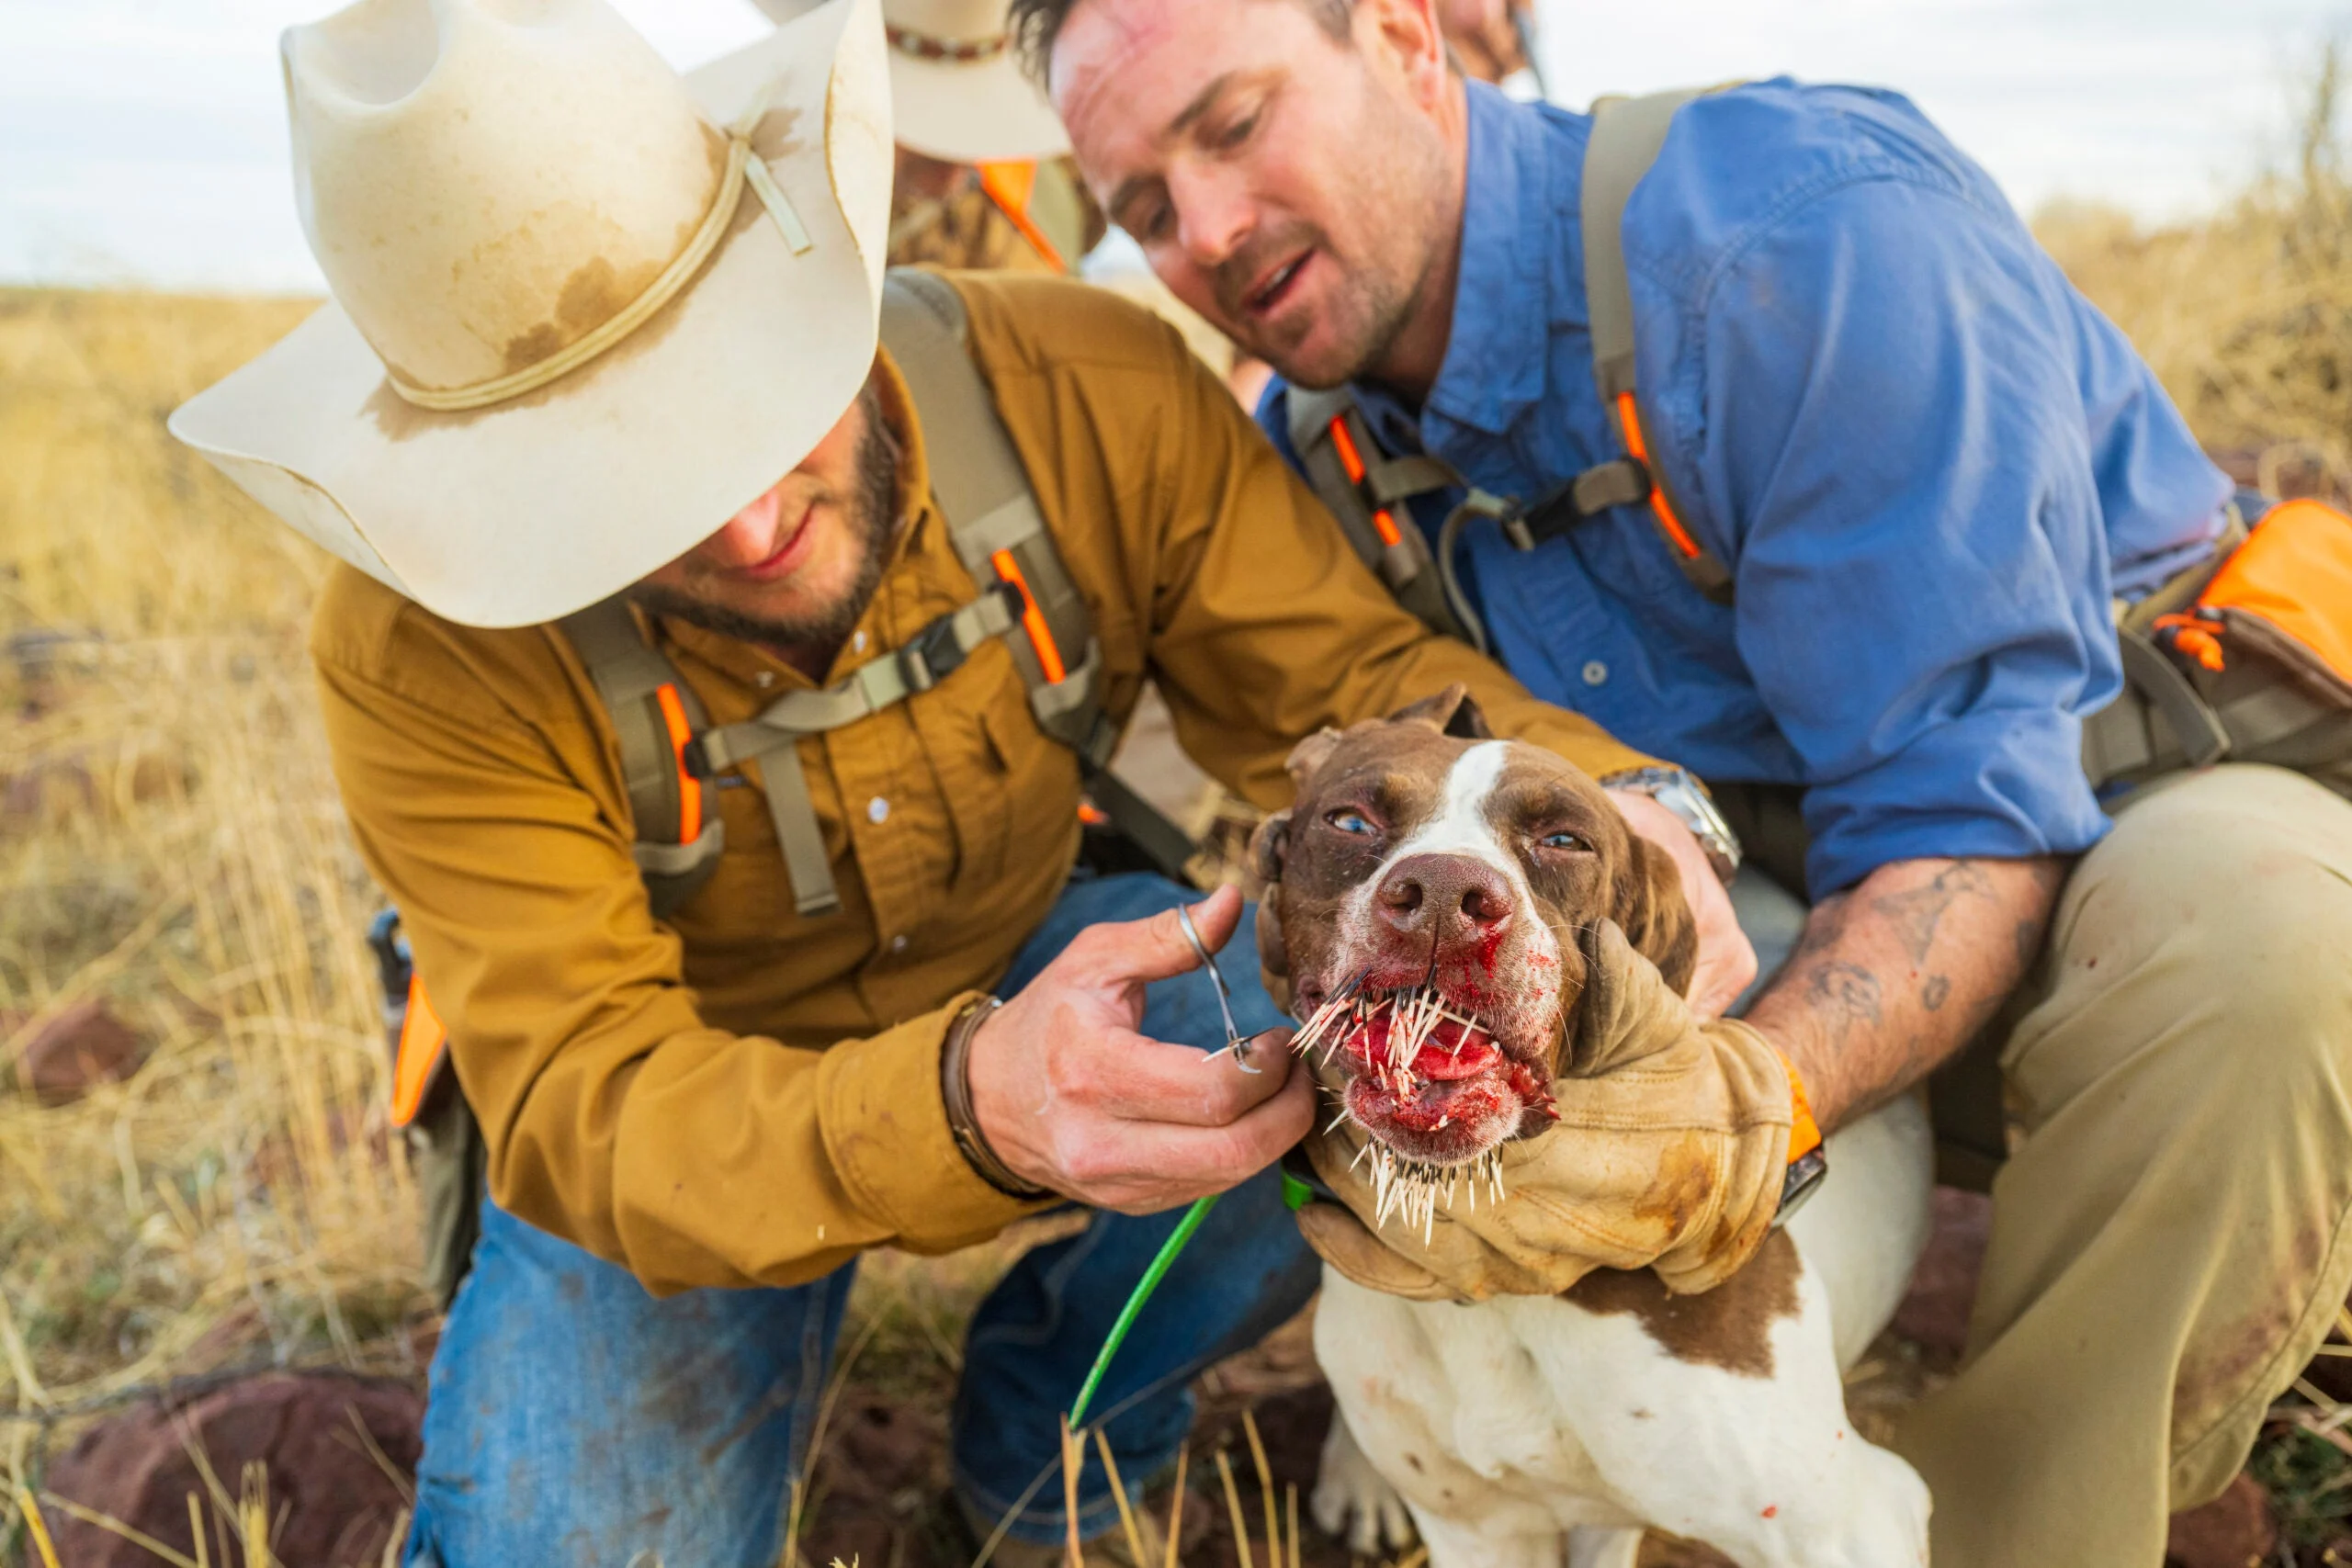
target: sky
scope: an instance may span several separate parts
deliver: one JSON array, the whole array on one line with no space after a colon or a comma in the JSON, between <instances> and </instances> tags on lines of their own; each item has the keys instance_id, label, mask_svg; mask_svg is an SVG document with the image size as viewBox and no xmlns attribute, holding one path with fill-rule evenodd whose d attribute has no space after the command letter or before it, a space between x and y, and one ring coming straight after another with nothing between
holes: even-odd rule
<instances>
[{"instance_id":1,"label":"sky","mask_svg":"<svg viewBox=\"0 0 2352 1568\"><path fill-rule=\"evenodd\" d=\"M2106 202L2155 222L2203 211L2285 146L2297 81L2328 36L2352 36L2352 0L1541 0L1547 84L1557 100L1580 106L1595 95L1780 73L1894 87L1910 95L1991 170L2026 211L2060 197ZM293 214L275 42L279 28L336 9L334 0L0 0L0 281L135 286L198 291L318 291L322 287ZM613 0L673 63L688 67L755 38L767 25L749 0Z\"/></svg>"}]
</instances>

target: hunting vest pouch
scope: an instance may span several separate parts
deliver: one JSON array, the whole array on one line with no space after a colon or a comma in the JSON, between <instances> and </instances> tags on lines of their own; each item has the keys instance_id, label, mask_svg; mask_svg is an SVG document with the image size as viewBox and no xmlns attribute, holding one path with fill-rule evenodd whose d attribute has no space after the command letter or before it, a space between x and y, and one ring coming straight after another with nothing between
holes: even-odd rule
<instances>
[{"instance_id":1,"label":"hunting vest pouch","mask_svg":"<svg viewBox=\"0 0 2352 1568\"><path fill-rule=\"evenodd\" d=\"M2112 707L2095 716L2086 733L2086 761L2095 784L2130 787L2180 768L2227 761L2267 763L2302 772L2338 793L2352 797L2352 517L2315 500L2293 500L2274 507L2219 563L2196 569L2210 575L2191 602L2165 611L2165 592L2123 616L2119 626L2128 690Z\"/></svg>"}]
</instances>

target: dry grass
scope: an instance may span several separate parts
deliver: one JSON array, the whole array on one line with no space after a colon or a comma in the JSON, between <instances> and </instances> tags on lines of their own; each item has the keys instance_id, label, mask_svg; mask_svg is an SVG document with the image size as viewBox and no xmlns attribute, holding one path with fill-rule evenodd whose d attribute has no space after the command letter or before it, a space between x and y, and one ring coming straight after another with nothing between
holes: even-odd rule
<instances>
[{"instance_id":1,"label":"dry grass","mask_svg":"<svg viewBox=\"0 0 2352 1568\"><path fill-rule=\"evenodd\" d=\"M412 1186L382 1134L380 1020L364 953L352 940L372 901L341 822L314 716L300 637L321 559L279 531L256 526L245 503L162 431L170 407L299 321L304 305L16 292L0 295L0 1064L12 1059L46 1019L76 1000L100 997L154 1045L143 1071L71 1107L44 1111L22 1092L0 1097L0 1409L40 1417L93 1404L129 1386L251 1357L398 1365L391 1328L417 1313ZM0 1471L26 1483L41 1424L0 1424Z\"/></svg>"},{"instance_id":2,"label":"dry grass","mask_svg":"<svg viewBox=\"0 0 2352 1568\"><path fill-rule=\"evenodd\" d=\"M343 829L315 720L300 640L323 558L274 525L162 431L173 405L290 327L305 304L0 290L0 1070L50 1014L100 996L155 1045L144 1071L72 1107L49 1111L0 1086L0 1554L20 1525L11 1498L71 1415L128 1387L264 1357L416 1372L408 1333L430 1320L416 1280L413 1188L381 1114L385 1075L375 982L358 937L376 902ZM2352 487L2352 193L2332 131L2336 73L2322 71L2302 156L2208 223L2149 231L2085 208L2045 214L2043 237L2086 291L2135 337L2210 446L2271 457L2280 483ZM864 1344L860 1380L887 1393L936 1399L956 1371L963 1318L1008 1256L998 1248L942 1268L880 1257L863 1278L846 1345Z\"/></svg>"},{"instance_id":3,"label":"dry grass","mask_svg":"<svg viewBox=\"0 0 2352 1568\"><path fill-rule=\"evenodd\" d=\"M2336 124L2346 85L2343 53L2330 48L2313 68L2290 162L2256 181L2226 209L2207 221L2146 231L2113 210L2082 205L2061 206L2041 215L2036 231L2080 288L2133 338L2206 446L2270 490L2352 496L2352 187Z\"/></svg>"}]
</instances>

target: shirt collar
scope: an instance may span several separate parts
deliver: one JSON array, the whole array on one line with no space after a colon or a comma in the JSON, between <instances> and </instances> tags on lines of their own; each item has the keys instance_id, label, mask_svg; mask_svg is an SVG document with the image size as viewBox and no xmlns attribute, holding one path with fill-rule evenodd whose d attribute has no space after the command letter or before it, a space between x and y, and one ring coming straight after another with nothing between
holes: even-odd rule
<instances>
[{"instance_id":1,"label":"shirt collar","mask_svg":"<svg viewBox=\"0 0 2352 1568\"><path fill-rule=\"evenodd\" d=\"M1551 316L1545 288L1548 263L1555 248L1554 206L1547 189L1552 149L1540 111L1514 103L1485 83L1469 82L1467 91L1467 146L1464 208L1454 304L1447 352L1426 404L1430 412L1492 434L1504 434L1520 412L1541 399L1544 386L1543 339Z\"/></svg>"}]
</instances>

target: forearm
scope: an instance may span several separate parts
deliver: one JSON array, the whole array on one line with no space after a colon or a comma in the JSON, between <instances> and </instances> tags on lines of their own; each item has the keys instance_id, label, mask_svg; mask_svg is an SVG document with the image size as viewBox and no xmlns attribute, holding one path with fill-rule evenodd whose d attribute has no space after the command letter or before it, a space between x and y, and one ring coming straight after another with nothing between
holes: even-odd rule
<instances>
[{"instance_id":1,"label":"forearm","mask_svg":"<svg viewBox=\"0 0 2352 1568\"><path fill-rule=\"evenodd\" d=\"M2066 863L2056 856L2027 859L1921 859L1882 865L1854 889L1816 905L1794 957L1747 1013L1747 1020L1788 1055L1825 1129L1835 1127L1908 1089L1966 1044L1991 1019L2038 954Z\"/></svg>"},{"instance_id":2,"label":"forearm","mask_svg":"<svg viewBox=\"0 0 2352 1568\"><path fill-rule=\"evenodd\" d=\"M492 1192L503 1209L626 1268L657 1294L699 1286L792 1285L820 1276L873 1246L936 1253L987 1237L1029 1208L982 1183L955 1147L938 1092L939 1045L953 1006L820 1052L788 1048L773 1040L702 1027L674 1033L635 1060L623 1061L612 1042L586 1042L557 1053L526 1088L496 1071L471 1075L499 1086L481 1097Z\"/></svg>"}]
</instances>

